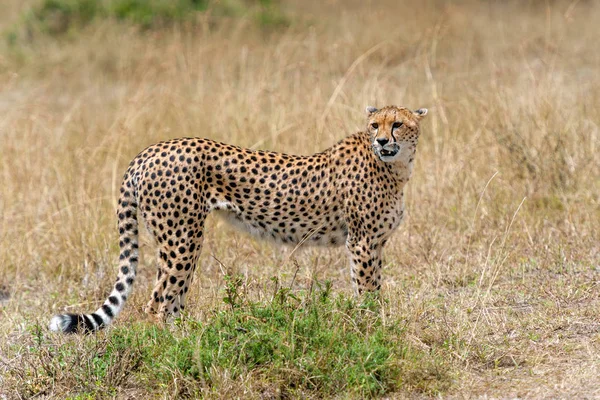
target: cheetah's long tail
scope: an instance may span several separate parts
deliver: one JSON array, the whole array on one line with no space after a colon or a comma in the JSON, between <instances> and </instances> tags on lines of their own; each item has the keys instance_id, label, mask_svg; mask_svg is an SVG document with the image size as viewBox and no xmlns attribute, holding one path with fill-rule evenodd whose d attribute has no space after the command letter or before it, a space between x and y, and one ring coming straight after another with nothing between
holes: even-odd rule
<instances>
[{"instance_id":1,"label":"cheetah's long tail","mask_svg":"<svg viewBox=\"0 0 600 400\"><path fill-rule=\"evenodd\" d=\"M121 312L127 299L131 292L136 273L139 256L138 243L137 197L132 189L126 186L127 177L126 175L121 191L118 207L118 225L120 237L119 245L120 249L118 277L112 291L101 307L91 314L64 314L54 316L49 325L49 330L67 333L90 333L101 329L110 324L115 317Z\"/></svg>"}]
</instances>

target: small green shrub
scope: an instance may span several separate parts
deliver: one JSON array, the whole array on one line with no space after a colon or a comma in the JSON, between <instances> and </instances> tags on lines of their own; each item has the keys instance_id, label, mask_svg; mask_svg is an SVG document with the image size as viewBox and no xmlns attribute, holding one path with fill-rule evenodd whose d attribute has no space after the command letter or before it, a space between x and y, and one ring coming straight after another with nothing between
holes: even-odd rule
<instances>
[{"instance_id":1,"label":"small green shrub","mask_svg":"<svg viewBox=\"0 0 600 400\"><path fill-rule=\"evenodd\" d=\"M101 395L112 394L128 382L153 388L176 387L176 396L193 397L222 388L224 376L232 382L252 376L275 384L285 392L326 397L343 393L354 396L371 397L406 389L433 394L445 391L450 385L449 376L434 355L416 349L405 342L403 329L397 320L384 322L381 316L383 301L376 296L365 296L361 300L332 295L330 283L315 290L294 295L288 288L279 289L271 301L257 302L246 299L242 278L232 277L227 279L224 301L227 306L211 312L203 323L187 318L176 320L176 327L164 327L140 322L112 328L105 336L76 337L59 346L53 344L54 337L38 327L31 334L31 345L28 362L12 371L19 376L36 376L23 388L22 396L36 396L56 384L69 387L72 394Z\"/></svg>"},{"instance_id":2,"label":"small green shrub","mask_svg":"<svg viewBox=\"0 0 600 400\"><path fill-rule=\"evenodd\" d=\"M176 338L170 331L155 327L120 328L114 332L113 340L144 342L145 373L166 385L178 374L207 386L219 385L220 371L227 371L227 375L234 379L253 371L279 382L283 387L329 395L342 391L370 397L387 393L400 388L407 378L403 376L402 364L422 363L426 370L431 361L427 356L420 354L402 341L403 329L395 323L384 325L380 317L380 300L368 297L361 303L342 296L334 297L328 284L318 291L297 296L284 289L279 290L272 301L265 303L248 302L240 292L241 280L230 278L224 301L230 306L224 310L215 312L207 323L201 324L192 320L179 320L179 329L186 333L182 339ZM436 378L443 382L440 386L430 385L427 390L435 392L446 384L447 376L442 373Z\"/></svg>"}]
</instances>

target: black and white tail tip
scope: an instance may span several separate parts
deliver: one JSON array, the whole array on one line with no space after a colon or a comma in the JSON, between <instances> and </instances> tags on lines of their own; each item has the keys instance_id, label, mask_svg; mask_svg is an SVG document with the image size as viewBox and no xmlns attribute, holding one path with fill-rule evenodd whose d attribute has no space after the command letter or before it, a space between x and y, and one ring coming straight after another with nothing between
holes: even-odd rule
<instances>
[{"instance_id":1,"label":"black and white tail tip","mask_svg":"<svg viewBox=\"0 0 600 400\"><path fill-rule=\"evenodd\" d=\"M99 314L95 313L90 314L67 314L57 315L53 317L49 325L49 329L52 331L72 334L79 333L91 333L103 328L105 326L105 322Z\"/></svg>"}]
</instances>

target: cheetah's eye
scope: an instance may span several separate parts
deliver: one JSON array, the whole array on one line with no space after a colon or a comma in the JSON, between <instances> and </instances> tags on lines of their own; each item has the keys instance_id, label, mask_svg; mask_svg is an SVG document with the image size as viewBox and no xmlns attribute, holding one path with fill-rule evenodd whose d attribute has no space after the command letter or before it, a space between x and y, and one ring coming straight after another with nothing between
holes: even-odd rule
<instances>
[{"instance_id":1,"label":"cheetah's eye","mask_svg":"<svg viewBox=\"0 0 600 400\"><path fill-rule=\"evenodd\" d=\"M378 129L378 123L375 123L375 122L371 124L371 128L374 129Z\"/></svg>"},{"instance_id":2,"label":"cheetah's eye","mask_svg":"<svg viewBox=\"0 0 600 400\"><path fill-rule=\"evenodd\" d=\"M394 122L392 126L392 129L396 129L401 127L404 124L401 122Z\"/></svg>"}]
</instances>

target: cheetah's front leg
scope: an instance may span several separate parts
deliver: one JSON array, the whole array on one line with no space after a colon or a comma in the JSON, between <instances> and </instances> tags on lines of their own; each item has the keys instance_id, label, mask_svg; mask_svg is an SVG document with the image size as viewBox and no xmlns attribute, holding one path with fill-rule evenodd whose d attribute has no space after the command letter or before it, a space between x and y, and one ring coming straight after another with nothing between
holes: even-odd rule
<instances>
[{"instance_id":1,"label":"cheetah's front leg","mask_svg":"<svg viewBox=\"0 0 600 400\"><path fill-rule=\"evenodd\" d=\"M349 237L346 244L347 249L350 253L351 269L351 278L357 294L361 294L365 291L375 291L381 289L382 251L386 241L378 241L365 237L361 238Z\"/></svg>"}]
</instances>

